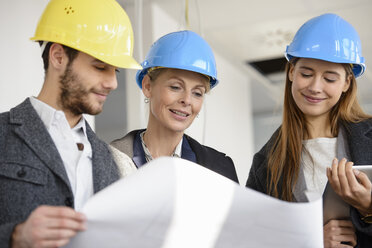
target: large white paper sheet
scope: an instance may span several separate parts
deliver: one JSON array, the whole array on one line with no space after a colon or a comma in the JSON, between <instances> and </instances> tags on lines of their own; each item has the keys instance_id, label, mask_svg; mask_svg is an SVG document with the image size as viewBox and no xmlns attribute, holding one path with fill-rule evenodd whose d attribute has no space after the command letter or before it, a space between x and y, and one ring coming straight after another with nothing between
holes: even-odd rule
<instances>
[{"instance_id":1,"label":"large white paper sheet","mask_svg":"<svg viewBox=\"0 0 372 248\"><path fill-rule=\"evenodd\" d=\"M110 247L151 248L155 247L170 248L207 248L212 247L221 248L225 247L264 248L280 247L291 248L323 248L322 203L321 199L308 203L290 203L281 201L241 186L197 164L178 158L163 157L152 161L133 174L120 180L92 197L84 207L82 211L88 218L87 231L80 233L72 239L68 247Z\"/></svg>"}]
</instances>

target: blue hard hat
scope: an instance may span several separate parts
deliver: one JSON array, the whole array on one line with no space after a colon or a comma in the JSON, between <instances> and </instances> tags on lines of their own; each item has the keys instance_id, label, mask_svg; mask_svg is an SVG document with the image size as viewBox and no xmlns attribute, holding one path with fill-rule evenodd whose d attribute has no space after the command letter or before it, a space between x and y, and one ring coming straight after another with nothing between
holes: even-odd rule
<instances>
[{"instance_id":1,"label":"blue hard hat","mask_svg":"<svg viewBox=\"0 0 372 248\"><path fill-rule=\"evenodd\" d=\"M324 14L311 19L302 25L295 35L291 43L286 49L285 56L288 61L293 57L311 58L323 60L336 63L348 63L353 65L353 72L356 78L362 75L366 69L364 57L362 57L362 53L361 42L358 34L354 28L346 21L336 14Z\"/></svg>"},{"instance_id":2,"label":"blue hard hat","mask_svg":"<svg viewBox=\"0 0 372 248\"><path fill-rule=\"evenodd\" d=\"M144 69L137 71L136 77L136 81L139 87L142 88L142 79L147 73L149 68L156 67L172 68L186 70L195 72L206 75L210 78L210 85L212 89L218 82L215 58L211 48L206 41L197 34L191 31L186 30L184 31L172 32L158 39L151 47L145 59L141 64Z\"/></svg>"}]
</instances>

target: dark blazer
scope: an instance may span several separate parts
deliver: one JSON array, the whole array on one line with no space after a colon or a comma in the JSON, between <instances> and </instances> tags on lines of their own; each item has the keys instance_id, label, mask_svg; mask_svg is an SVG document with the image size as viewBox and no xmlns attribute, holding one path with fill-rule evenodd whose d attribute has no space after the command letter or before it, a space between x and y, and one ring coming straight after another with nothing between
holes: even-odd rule
<instances>
[{"instance_id":1,"label":"dark blazer","mask_svg":"<svg viewBox=\"0 0 372 248\"><path fill-rule=\"evenodd\" d=\"M68 206L74 208L74 200L69 181L62 160L54 143L46 128L27 98L24 102L9 111L0 114L0 247L7 247L13 230L14 226L26 220L30 213L36 208L41 205ZM116 165L112 158L107 146L103 141L99 140L87 123L87 135L92 147L93 153L92 160L94 192L97 192L119 179L119 173Z\"/></svg>"},{"instance_id":2,"label":"dark blazer","mask_svg":"<svg viewBox=\"0 0 372 248\"><path fill-rule=\"evenodd\" d=\"M372 164L372 119L367 120L359 123L343 123L342 126L346 137L344 137L350 154L350 160L354 162L354 165L367 165ZM277 130L264 147L259 152L254 155L252 165L246 185L248 187L267 194L267 162L268 154L278 134ZM351 207L351 219L357 231L357 237L358 245L355 247L364 248L368 248L372 247L372 224L367 224L362 221L358 212L355 208ZM279 194L281 194L281 189L279 188Z\"/></svg>"},{"instance_id":3,"label":"dark blazer","mask_svg":"<svg viewBox=\"0 0 372 248\"><path fill-rule=\"evenodd\" d=\"M202 145L195 140L185 134L183 137L182 150L182 158L186 159L190 161L195 162L205 167L238 183L238 180L235 168L232 159L225 154L218 151L212 148ZM146 163L145 155L140 139L139 135L144 129L140 130L136 130L132 131L125 136L112 142L111 145L131 157L136 166L139 167Z\"/></svg>"}]
</instances>

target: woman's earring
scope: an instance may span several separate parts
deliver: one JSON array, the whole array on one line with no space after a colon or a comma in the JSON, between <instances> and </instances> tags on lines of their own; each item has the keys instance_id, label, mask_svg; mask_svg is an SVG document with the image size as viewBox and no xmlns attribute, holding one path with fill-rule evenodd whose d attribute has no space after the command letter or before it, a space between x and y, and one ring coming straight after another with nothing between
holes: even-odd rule
<instances>
[{"instance_id":1,"label":"woman's earring","mask_svg":"<svg viewBox=\"0 0 372 248\"><path fill-rule=\"evenodd\" d=\"M147 103L149 103L150 99L149 101L149 98L144 98L144 102Z\"/></svg>"}]
</instances>

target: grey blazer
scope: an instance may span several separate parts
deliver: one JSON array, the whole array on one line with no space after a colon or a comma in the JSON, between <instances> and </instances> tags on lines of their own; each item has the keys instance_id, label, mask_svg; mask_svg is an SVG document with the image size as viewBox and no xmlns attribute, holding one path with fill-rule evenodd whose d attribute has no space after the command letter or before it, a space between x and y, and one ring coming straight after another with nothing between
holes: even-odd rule
<instances>
[{"instance_id":1,"label":"grey blazer","mask_svg":"<svg viewBox=\"0 0 372 248\"><path fill-rule=\"evenodd\" d=\"M30 213L37 207L41 205L68 206L74 208L74 200L70 185L62 160L54 143L46 128L27 98L24 102L9 111L0 114L0 247L8 247L14 226L26 220ZM92 159L94 193L97 192L119 179L119 173L116 165L112 158L107 145L97 137L87 123L87 134L93 150Z\"/></svg>"}]
</instances>

